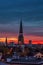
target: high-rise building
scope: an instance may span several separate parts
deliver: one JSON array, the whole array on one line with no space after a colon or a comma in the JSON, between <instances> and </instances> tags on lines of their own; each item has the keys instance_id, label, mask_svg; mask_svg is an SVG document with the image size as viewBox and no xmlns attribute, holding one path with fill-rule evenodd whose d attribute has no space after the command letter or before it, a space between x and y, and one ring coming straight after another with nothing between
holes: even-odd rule
<instances>
[{"instance_id":1,"label":"high-rise building","mask_svg":"<svg viewBox=\"0 0 43 65\"><path fill-rule=\"evenodd\" d=\"M32 40L29 40L29 46L32 47Z\"/></svg>"},{"instance_id":2,"label":"high-rise building","mask_svg":"<svg viewBox=\"0 0 43 65\"><path fill-rule=\"evenodd\" d=\"M29 44L31 45L32 44L32 40L29 40Z\"/></svg>"},{"instance_id":3,"label":"high-rise building","mask_svg":"<svg viewBox=\"0 0 43 65\"><path fill-rule=\"evenodd\" d=\"M18 44L24 44L24 42L23 31L22 20L20 22L20 27L18 39Z\"/></svg>"}]
</instances>

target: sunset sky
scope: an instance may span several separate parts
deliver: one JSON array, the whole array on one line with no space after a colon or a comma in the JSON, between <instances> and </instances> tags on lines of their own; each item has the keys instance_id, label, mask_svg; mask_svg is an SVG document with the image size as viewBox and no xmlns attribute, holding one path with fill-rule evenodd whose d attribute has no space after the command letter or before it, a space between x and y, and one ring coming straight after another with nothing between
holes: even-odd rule
<instances>
[{"instance_id":1,"label":"sunset sky","mask_svg":"<svg viewBox=\"0 0 43 65\"><path fill-rule=\"evenodd\" d=\"M25 43L28 43L29 40L32 40L34 44L35 43L43 43L43 0L0 0L0 41L5 41L5 37L9 37L8 38L9 41L14 40L16 42L17 42L19 31L20 19L22 18L23 25L23 29L24 39Z\"/></svg>"}]
</instances>

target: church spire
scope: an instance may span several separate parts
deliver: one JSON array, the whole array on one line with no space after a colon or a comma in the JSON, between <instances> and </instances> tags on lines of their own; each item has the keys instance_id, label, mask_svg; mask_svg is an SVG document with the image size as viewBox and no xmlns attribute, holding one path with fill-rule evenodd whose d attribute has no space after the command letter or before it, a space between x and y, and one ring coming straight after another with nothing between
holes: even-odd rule
<instances>
[{"instance_id":1,"label":"church spire","mask_svg":"<svg viewBox=\"0 0 43 65\"><path fill-rule=\"evenodd\" d=\"M18 43L20 44L24 44L24 42L23 31L22 20L20 22L20 28L19 32Z\"/></svg>"},{"instance_id":2,"label":"church spire","mask_svg":"<svg viewBox=\"0 0 43 65\"><path fill-rule=\"evenodd\" d=\"M20 28L19 33L23 33L22 21L21 19L20 24Z\"/></svg>"},{"instance_id":3,"label":"church spire","mask_svg":"<svg viewBox=\"0 0 43 65\"><path fill-rule=\"evenodd\" d=\"M7 36L5 40L6 45L7 47Z\"/></svg>"}]
</instances>

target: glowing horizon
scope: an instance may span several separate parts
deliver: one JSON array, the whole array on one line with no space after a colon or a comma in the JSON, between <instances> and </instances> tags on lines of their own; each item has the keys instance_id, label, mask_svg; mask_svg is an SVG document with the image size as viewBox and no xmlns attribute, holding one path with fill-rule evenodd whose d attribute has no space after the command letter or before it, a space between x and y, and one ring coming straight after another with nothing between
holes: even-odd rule
<instances>
[{"instance_id":1,"label":"glowing horizon","mask_svg":"<svg viewBox=\"0 0 43 65\"><path fill-rule=\"evenodd\" d=\"M8 43L10 41L14 41L16 44L18 40L19 27L20 25L20 19L22 18L23 27L24 41L26 43L28 43L29 40L32 40L32 43L37 43L41 44L39 43L43 44L43 0L0 0L0 41L4 42L6 36L7 38L8 36L8 41L9 39ZM12 39L9 40L10 37Z\"/></svg>"},{"instance_id":2,"label":"glowing horizon","mask_svg":"<svg viewBox=\"0 0 43 65\"><path fill-rule=\"evenodd\" d=\"M43 37L36 36L30 35L26 36L25 34L24 38L24 42L25 44L29 44L29 40L32 40L32 43L35 44L43 44ZM12 37L14 36L10 37L7 37L7 39L8 43L11 42L13 42L17 44L18 42L18 37ZM0 37L0 42L5 42L6 38L6 37Z\"/></svg>"}]
</instances>

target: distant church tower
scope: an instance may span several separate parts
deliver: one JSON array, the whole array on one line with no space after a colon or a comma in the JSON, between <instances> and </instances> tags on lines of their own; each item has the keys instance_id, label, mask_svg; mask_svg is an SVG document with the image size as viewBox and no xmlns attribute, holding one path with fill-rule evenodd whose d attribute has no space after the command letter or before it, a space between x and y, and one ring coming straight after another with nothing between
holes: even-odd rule
<instances>
[{"instance_id":1,"label":"distant church tower","mask_svg":"<svg viewBox=\"0 0 43 65\"><path fill-rule=\"evenodd\" d=\"M24 44L24 42L23 31L22 20L20 22L20 27L18 39L18 44Z\"/></svg>"},{"instance_id":2,"label":"distant church tower","mask_svg":"<svg viewBox=\"0 0 43 65\"><path fill-rule=\"evenodd\" d=\"M6 36L5 43L7 47L7 38Z\"/></svg>"}]
</instances>

